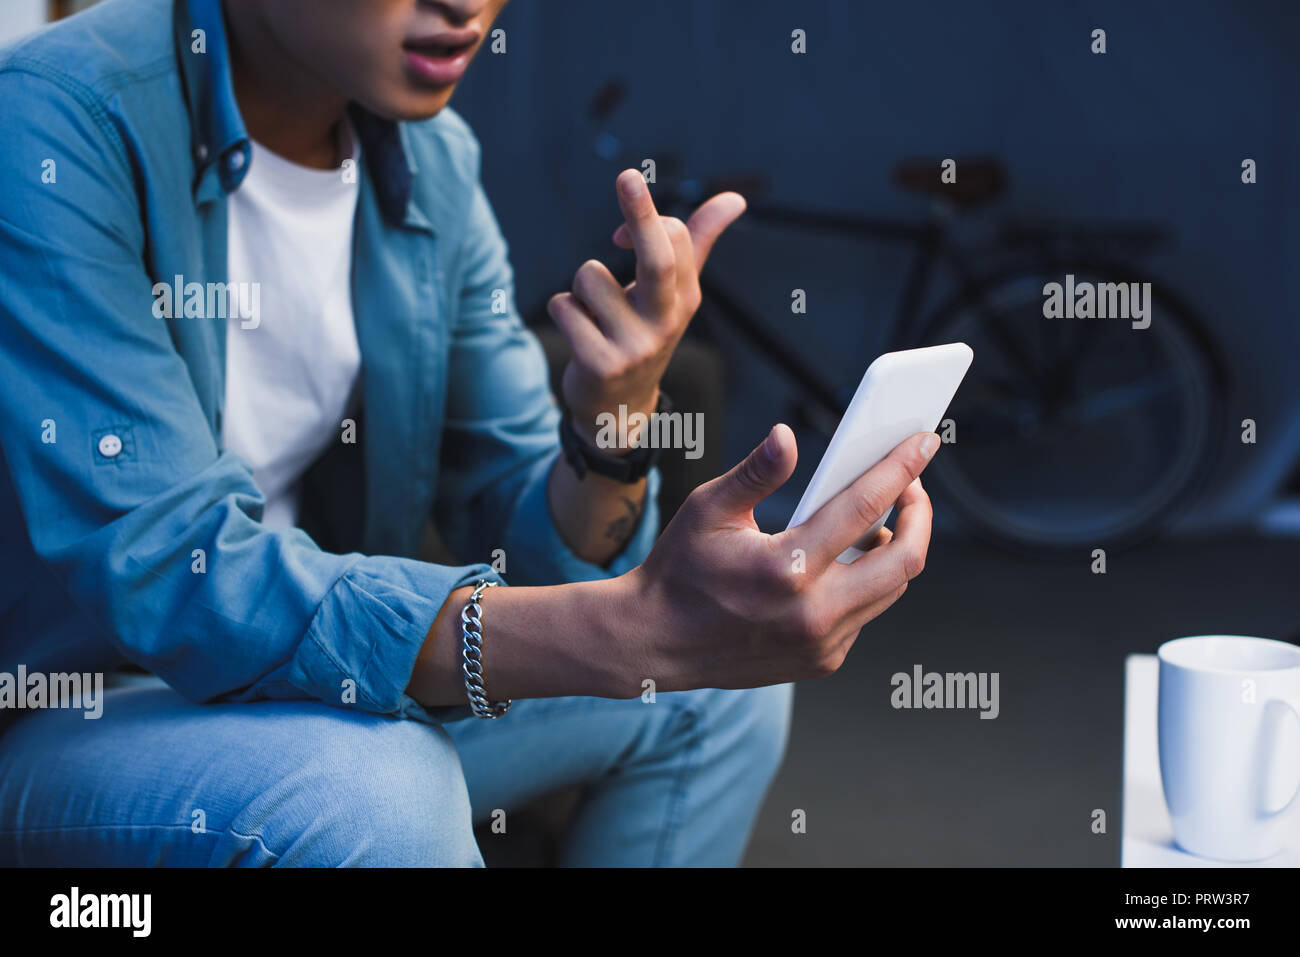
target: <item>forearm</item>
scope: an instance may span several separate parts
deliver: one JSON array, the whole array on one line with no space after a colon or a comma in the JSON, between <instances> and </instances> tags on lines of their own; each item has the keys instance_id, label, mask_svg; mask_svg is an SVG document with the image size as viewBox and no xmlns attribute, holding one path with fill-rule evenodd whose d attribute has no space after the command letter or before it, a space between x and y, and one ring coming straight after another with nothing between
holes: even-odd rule
<instances>
[{"instance_id":1,"label":"forearm","mask_svg":"<svg viewBox=\"0 0 1300 957\"><path fill-rule=\"evenodd\" d=\"M754 524L753 507L790 479L795 467L794 436L779 425L740 465L692 492L643 563L621 576L556 586L489 588L482 597L482 656L485 690L489 700L561 696L635 698L648 678L660 692L708 687L747 688L827 675L838 669L864 625L891 607L926 563L932 512L918 478L939 446L938 436L928 432L909 438L799 526L767 536ZM461 666L461 613L471 589L453 588L426 634L406 691L426 707L465 703ZM893 504L898 508L893 534L847 567L835 559ZM787 557L798 550L809 558L806 567L793 568Z\"/></svg>"},{"instance_id":2,"label":"forearm","mask_svg":"<svg viewBox=\"0 0 1300 957\"><path fill-rule=\"evenodd\" d=\"M638 642L624 640L627 623L637 621L635 584L629 575L611 579L544 587L502 587L487 589L482 597L484 685L490 700L578 695L627 699L640 693L640 675L648 672L648 663L639 659ZM460 614L473 590L468 587L452 591L429 631L406 691L426 707L465 704Z\"/></svg>"},{"instance_id":3,"label":"forearm","mask_svg":"<svg viewBox=\"0 0 1300 957\"><path fill-rule=\"evenodd\" d=\"M580 480L570 465L561 457L556 462L548 479L548 499L552 517L561 536L575 554L586 561L603 566L620 553L638 526L645 506L647 483L645 479L628 484L589 472Z\"/></svg>"},{"instance_id":4,"label":"forearm","mask_svg":"<svg viewBox=\"0 0 1300 957\"><path fill-rule=\"evenodd\" d=\"M647 484L645 478L633 483L626 483L588 471L581 479L562 455L557 459L548 479L548 502L554 522L565 542L576 555L593 564L604 565L620 553L637 528L645 507ZM640 428L633 429L613 447L597 441L599 430L596 416L574 416L574 426L585 442L606 456L621 456L632 452L640 438ZM647 422L658 400L657 388L652 395L633 405L634 411L641 407Z\"/></svg>"}]
</instances>

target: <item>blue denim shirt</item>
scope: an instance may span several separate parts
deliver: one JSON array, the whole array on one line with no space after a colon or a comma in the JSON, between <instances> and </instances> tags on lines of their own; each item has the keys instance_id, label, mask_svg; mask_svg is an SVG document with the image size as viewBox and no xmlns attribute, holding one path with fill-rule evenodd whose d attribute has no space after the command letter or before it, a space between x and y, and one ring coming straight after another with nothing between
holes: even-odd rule
<instances>
[{"instance_id":1,"label":"blue denim shirt","mask_svg":"<svg viewBox=\"0 0 1300 957\"><path fill-rule=\"evenodd\" d=\"M91 671L135 661L195 701L302 698L424 720L462 715L462 709L425 710L404 693L418 650L450 590L495 573L486 565L439 566L414 559L430 516L457 559L487 561L502 548L510 582L542 585L621 573L645 558L656 532L655 474L640 527L608 569L580 560L563 542L549 513L545 481L558 453L557 413L541 348L516 314L506 246L479 182L477 142L451 109L425 122L394 124L353 106L364 164L355 226L352 300L362 356L362 404L355 444L337 443L304 478L302 529L270 530L260 523L264 501L246 463L220 447L226 320L153 315L155 282L226 282L227 197L248 170L249 143L233 93L219 0L111 0L0 52L0 449L0 671Z\"/></svg>"}]
</instances>

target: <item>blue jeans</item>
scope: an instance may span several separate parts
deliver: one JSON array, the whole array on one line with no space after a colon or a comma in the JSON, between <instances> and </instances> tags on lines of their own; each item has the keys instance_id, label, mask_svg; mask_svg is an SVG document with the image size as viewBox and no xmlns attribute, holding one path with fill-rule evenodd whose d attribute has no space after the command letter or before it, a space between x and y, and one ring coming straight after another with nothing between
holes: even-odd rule
<instances>
[{"instance_id":1,"label":"blue jeans","mask_svg":"<svg viewBox=\"0 0 1300 957\"><path fill-rule=\"evenodd\" d=\"M372 715L305 701L195 705L154 678L105 691L102 718L87 721L77 709L25 713L0 736L0 865L365 866L482 866L472 824L503 817L508 834L512 813L546 792L577 785L585 790L560 856L564 865L697 866L737 864L758 810L784 751L792 696L790 685L740 691L706 690L659 694L655 703L579 697L518 701L501 720L464 719L439 726Z\"/></svg>"}]
</instances>

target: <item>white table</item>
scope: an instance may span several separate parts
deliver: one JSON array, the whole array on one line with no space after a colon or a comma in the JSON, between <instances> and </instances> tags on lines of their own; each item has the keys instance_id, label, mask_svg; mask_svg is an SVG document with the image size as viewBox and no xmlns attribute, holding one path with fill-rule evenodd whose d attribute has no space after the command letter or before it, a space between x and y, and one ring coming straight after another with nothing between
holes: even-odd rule
<instances>
[{"instance_id":1,"label":"white table","mask_svg":"<svg viewBox=\"0 0 1300 957\"><path fill-rule=\"evenodd\" d=\"M1300 814L1293 814L1290 839L1282 852L1265 861L1236 864L1205 859L1184 852L1173 843L1171 823L1163 795L1158 757L1157 713L1158 660L1155 655L1129 655L1125 663L1125 712L1122 851L1121 867L1227 867L1242 866L1271 867L1300 866Z\"/></svg>"}]
</instances>

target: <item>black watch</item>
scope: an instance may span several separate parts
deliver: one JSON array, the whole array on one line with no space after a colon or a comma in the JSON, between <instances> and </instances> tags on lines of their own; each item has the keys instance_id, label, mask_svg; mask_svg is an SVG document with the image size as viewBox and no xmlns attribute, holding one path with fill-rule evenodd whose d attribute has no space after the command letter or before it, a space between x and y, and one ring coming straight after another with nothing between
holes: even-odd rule
<instances>
[{"instance_id":1,"label":"black watch","mask_svg":"<svg viewBox=\"0 0 1300 957\"><path fill-rule=\"evenodd\" d=\"M594 448L578 434L573 425L571 411L566 408L559 427L561 446L565 459L574 470L579 479L583 479L588 471L628 484L638 482L647 475L659 458L660 449L649 443L637 447L624 456L608 455ZM655 414L666 414L672 411L672 402L661 388ZM648 423L642 437L653 435L652 427Z\"/></svg>"}]
</instances>

